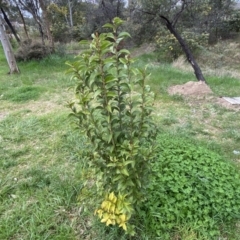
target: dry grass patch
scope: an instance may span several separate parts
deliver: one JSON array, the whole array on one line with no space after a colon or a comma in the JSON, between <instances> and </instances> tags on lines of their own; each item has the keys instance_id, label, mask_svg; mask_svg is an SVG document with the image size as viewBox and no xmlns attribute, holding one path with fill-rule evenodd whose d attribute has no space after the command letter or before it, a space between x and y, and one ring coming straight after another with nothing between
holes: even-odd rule
<instances>
[{"instance_id":1,"label":"dry grass patch","mask_svg":"<svg viewBox=\"0 0 240 240\"><path fill-rule=\"evenodd\" d=\"M233 43L231 43L229 49L222 50L226 48L220 44L219 49L217 49L217 45L216 47L206 51L207 54L202 53L202 55L197 60L204 74L208 76L227 77L236 78L240 79L240 71L239 67L240 63L240 53L236 52L237 46L239 49L239 44ZM193 72L193 70L189 63L187 62L186 57L182 55L174 61L173 61L172 65L174 68L182 70L186 72Z\"/></svg>"},{"instance_id":2,"label":"dry grass patch","mask_svg":"<svg viewBox=\"0 0 240 240\"><path fill-rule=\"evenodd\" d=\"M68 102L64 102L63 99L70 99L69 94L70 93L66 92L61 95L57 94L51 94L46 96L46 95L42 97L38 100L32 100L25 103L19 104L18 102L17 104L2 100L2 104L0 108L1 112L0 113L0 121L7 117L8 115L13 114L19 112L23 112L23 116L28 116L32 115L39 116L44 115L55 112L67 112L68 110L66 106Z\"/></svg>"}]
</instances>

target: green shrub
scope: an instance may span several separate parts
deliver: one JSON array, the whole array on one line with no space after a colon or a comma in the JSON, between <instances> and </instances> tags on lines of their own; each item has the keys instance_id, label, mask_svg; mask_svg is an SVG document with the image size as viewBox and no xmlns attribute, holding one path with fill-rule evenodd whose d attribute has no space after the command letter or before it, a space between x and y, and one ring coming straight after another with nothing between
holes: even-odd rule
<instances>
[{"instance_id":1,"label":"green shrub","mask_svg":"<svg viewBox=\"0 0 240 240\"><path fill-rule=\"evenodd\" d=\"M203 235L208 239L213 239L220 234L219 225L226 225L234 223L240 216L240 175L238 170L231 163L224 161L220 155L203 147L195 145L189 141L179 137L168 135L161 135L158 139L159 149L160 153L157 160L152 163L153 174L150 180L148 188L148 195L142 213L143 214L147 230L151 233L155 232L157 236L161 237L165 240L180 226L189 226L195 229L198 236Z\"/></svg>"},{"instance_id":2,"label":"green shrub","mask_svg":"<svg viewBox=\"0 0 240 240\"><path fill-rule=\"evenodd\" d=\"M92 152L89 158L89 172L84 176L88 181L86 186L80 194L79 199L83 203L84 196L87 196L87 202L91 201L90 192L94 192L93 199L98 217L107 225L118 225L133 235L134 231L128 223L128 221L134 212L135 207L144 197L144 192L149 171L149 164L153 155L153 144L156 134L156 128L151 116L154 95L150 90L149 86L145 84L147 76L144 70L140 70L132 67L133 60L130 57L130 52L125 49L119 50L119 46L124 39L130 35L125 32L117 33L118 28L123 22L120 18L115 18L112 24L106 24L105 27L110 28L113 32L100 34L92 34L93 39L88 49L83 51L75 63L68 63L70 67L69 72L73 74L73 78L77 81L76 92L76 99L69 105L73 112L73 116L78 119L80 128L85 134L91 146ZM134 90L136 86L140 89L139 93ZM94 181L96 188L92 187ZM85 44L90 44L86 40Z\"/></svg>"},{"instance_id":3,"label":"green shrub","mask_svg":"<svg viewBox=\"0 0 240 240\"><path fill-rule=\"evenodd\" d=\"M156 36L155 39L157 45L157 49L158 55L159 60L169 61L170 62L178 58L179 57L184 54L184 53L178 41L174 36L174 35L167 31L162 29ZM192 52L196 55L202 47L207 46L208 40L208 34L204 34L204 33L201 34L189 31L185 31L181 33L182 38L185 40L189 47Z\"/></svg>"}]
</instances>

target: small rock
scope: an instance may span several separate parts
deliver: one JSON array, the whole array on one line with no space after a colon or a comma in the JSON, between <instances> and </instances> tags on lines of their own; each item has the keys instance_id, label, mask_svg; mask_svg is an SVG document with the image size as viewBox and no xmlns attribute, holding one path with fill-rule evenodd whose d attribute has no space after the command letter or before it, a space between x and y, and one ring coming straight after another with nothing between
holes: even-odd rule
<instances>
[{"instance_id":1,"label":"small rock","mask_svg":"<svg viewBox=\"0 0 240 240\"><path fill-rule=\"evenodd\" d=\"M234 149L233 154L238 155L240 154L240 151L236 150L235 151Z\"/></svg>"}]
</instances>

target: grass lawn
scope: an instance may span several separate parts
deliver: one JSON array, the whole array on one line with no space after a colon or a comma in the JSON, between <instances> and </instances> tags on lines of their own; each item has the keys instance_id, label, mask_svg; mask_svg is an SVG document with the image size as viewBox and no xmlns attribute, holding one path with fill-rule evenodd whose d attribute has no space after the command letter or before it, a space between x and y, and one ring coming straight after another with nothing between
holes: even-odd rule
<instances>
[{"instance_id":1,"label":"grass lawn","mask_svg":"<svg viewBox=\"0 0 240 240\"><path fill-rule=\"evenodd\" d=\"M61 57L54 55L40 61L22 62L18 64L21 71L20 75L7 75L8 68L1 48L0 51L0 188L0 239L44 239L59 240L86 239L93 240L116 239L116 230L108 231L98 223L87 209L83 210L82 206L76 200L82 186L81 175L84 168L83 154L86 143L84 139L78 131L74 131L74 122L68 116L70 110L66 106L73 96L74 81L64 73L68 69L64 62L74 57ZM152 73L149 82L156 95L155 106L156 110L155 115L156 121L162 132L169 132L192 139L208 148L218 152L226 158L235 163L237 168L240 160L240 155L233 154L234 150L240 151L240 112L233 109L227 109L210 99L191 99L178 96L169 96L166 91L170 86L195 80L193 73L176 68L171 65L155 63L152 54L142 55L136 65L142 67L149 63L148 71ZM240 94L240 79L224 76L220 77L206 73L208 83L216 96L235 96ZM147 239L143 233L135 239ZM238 239L233 235L239 230L232 230L233 234L231 239ZM128 239L123 234L117 239Z\"/></svg>"}]
</instances>

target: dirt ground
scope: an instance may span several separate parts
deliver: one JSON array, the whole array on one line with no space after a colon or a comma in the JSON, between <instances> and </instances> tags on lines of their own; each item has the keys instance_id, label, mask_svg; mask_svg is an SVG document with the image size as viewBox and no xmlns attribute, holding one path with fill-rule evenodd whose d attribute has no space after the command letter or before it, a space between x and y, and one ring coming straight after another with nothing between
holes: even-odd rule
<instances>
[{"instance_id":1,"label":"dirt ground","mask_svg":"<svg viewBox=\"0 0 240 240\"><path fill-rule=\"evenodd\" d=\"M209 102L218 104L225 108L235 110L240 110L240 105L234 105L228 102L224 99L220 97L216 97L213 93L209 86L203 82L198 82L190 81L182 85L177 85L173 86L168 89L168 93L171 95L180 95L190 100L191 101L207 101Z\"/></svg>"}]
</instances>

